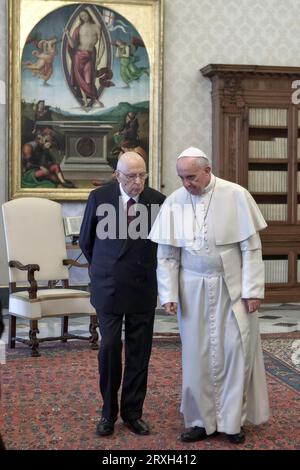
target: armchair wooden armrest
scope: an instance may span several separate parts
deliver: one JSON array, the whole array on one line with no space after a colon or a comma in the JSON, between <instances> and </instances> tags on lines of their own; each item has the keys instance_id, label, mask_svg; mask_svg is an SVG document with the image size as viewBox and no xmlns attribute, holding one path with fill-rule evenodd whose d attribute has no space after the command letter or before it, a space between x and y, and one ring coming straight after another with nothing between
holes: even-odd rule
<instances>
[{"instance_id":1,"label":"armchair wooden armrest","mask_svg":"<svg viewBox=\"0 0 300 470\"><path fill-rule=\"evenodd\" d=\"M82 268L88 268L89 264L87 263L79 263L78 261L71 259L64 259L63 261L63 265L68 266L72 266Z\"/></svg>"},{"instance_id":2,"label":"armchair wooden armrest","mask_svg":"<svg viewBox=\"0 0 300 470\"><path fill-rule=\"evenodd\" d=\"M28 272L28 281L30 285L30 288L28 289L29 295L29 299L34 299L37 297L36 294L38 286L34 276L34 272L40 270L40 266L37 264L30 264L24 265L18 261L14 260L10 260L8 264L9 264L9 267L14 268Z\"/></svg>"}]
</instances>

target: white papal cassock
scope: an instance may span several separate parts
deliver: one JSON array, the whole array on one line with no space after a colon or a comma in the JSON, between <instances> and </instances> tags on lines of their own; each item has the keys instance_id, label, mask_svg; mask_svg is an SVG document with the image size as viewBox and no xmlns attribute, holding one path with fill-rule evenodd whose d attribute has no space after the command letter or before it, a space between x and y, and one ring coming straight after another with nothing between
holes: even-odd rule
<instances>
[{"instance_id":1,"label":"white papal cassock","mask_svg":"<svg viewBox=\"0 0 300 470\"><path fill-rule=\"evenodd\" d=\"M247 418L256 425L268 420L269 411L266 381L258 325L257 313L248 314L242 298L264 298L264 269L261 253L261 242L257 232L266 226L265 222L251 195L240 186L212 176L211 180L202 196L191 196L183 187L173 193L165 202L149 236L154 241L158 242L158 289L161 303L178 302L178 317L182 346L182 369L183 373L181 410L187 427L200 426L206 429L208 435L216 430L230 434L237 434ZM187 211L180 212L184 205Z\"/></svg>"}]
</instances>

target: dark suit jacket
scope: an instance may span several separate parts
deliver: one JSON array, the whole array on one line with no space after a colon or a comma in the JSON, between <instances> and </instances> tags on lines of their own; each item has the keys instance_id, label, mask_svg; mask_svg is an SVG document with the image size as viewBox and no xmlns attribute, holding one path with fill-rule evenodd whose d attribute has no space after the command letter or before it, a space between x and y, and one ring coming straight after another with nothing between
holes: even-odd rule
<instances>
[{"instance_id":1,"label":"dark suit jacket","mask_svg":"<svg viewBox=\"0 0 300 470\"><path fill-rule=\"evenodd\" d=\"M1 300L0 302L0 338L1 338L4 331L4 325L2 313L2 309Z\"/></svg>"},{"instance_id":2,"label":"dark suit jacket","mask_svg":"<svg viewBox=\"0 0 300 470\"><path fill-rule=\"evenodd\" d=\"M97 189L90 193L81 227L79 242L81 248L90 265L91 291L91 302L97 311L108 313L110 312L119 313L142 312L154 309L157 302L156 259L157 245L148 239L119 239L98 239L96 232L97 223L105 216L96 216L97 208L102 204L111 204L115 207L117 219L117 235L119 230L118 217L119 211L124 211L123 206L119 207L120 190L119 183L113 183ZM145 188L139 197L139 204L143 204L147 207L148 215L148 234L151 228L151 219L150 214L151 204L161 205L165 198L160 192L150 188Z\"/></svg>"}]
</instances>

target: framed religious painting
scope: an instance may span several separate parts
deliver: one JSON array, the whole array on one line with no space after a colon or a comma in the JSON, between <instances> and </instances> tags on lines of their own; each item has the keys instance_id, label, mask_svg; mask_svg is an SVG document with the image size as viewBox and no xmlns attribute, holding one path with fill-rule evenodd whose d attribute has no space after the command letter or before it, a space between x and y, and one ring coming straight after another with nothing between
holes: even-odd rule
<instances>
[{"instance_id":1,"label":"framed religious painting","mask_svg":"<svg viewBox=\"0 0 300 470\"><path fill-rule=\"evenodd\" d=\"M136 151L145 159L149 173L149 184L158 189L160 185L162 89L163 31L163 0L125 0L87 1L75 2L71 0L9 0L9 155L10 197L32 196L45 197L57 200L85 200L91 190L112 180L119 156L127 150Z\"/></svg>"}]
</instances>

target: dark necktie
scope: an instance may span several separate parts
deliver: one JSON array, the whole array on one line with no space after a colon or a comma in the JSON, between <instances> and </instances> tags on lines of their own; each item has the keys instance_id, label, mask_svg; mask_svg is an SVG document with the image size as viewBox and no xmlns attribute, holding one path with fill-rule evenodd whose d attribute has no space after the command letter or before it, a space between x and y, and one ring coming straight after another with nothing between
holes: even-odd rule
<instances>
[{"instance_id":1,"label":"dark necktie","mask_svg":"<svg viewBox=\"0 0 300 470\"><path fill-rule=\"evenodd\" d=\"M131 221L135 218L134 208L130 209L136 202L133 198L130 198L127 202L127 224L129 225Z\"/></svg>"}]
</instances>

